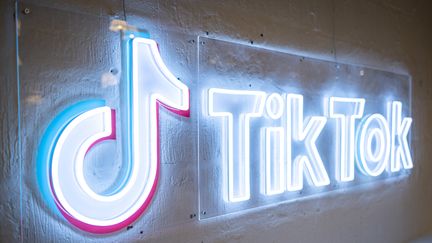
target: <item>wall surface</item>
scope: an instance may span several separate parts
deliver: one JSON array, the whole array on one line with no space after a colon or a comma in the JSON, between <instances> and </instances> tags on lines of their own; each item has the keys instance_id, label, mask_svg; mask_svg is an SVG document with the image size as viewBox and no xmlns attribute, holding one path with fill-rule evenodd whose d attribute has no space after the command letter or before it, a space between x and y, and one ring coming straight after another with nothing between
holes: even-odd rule
<instances>
[{"instance_id":1,"label":"wall surface","mask_svg":"<svg viewBox=\"0 0 432 243\"><path fill-rule=\"evenodd\" d=\"M16 73L14 1L0 1L1 28L0 41L0 122L1 135L0 188L0 242L69 242L127 241L166 242L406 242L422 237L432 231L432 165L429 158L432 141L432 133L428 128L432 121L432 5L426 1L355 0L277 1L164 1L112 0L74 1L28 0L19 2L19 46L20 78L18 83ZM179 148L174 155L169 153L162 159L166 176L158 187L175 187L171 190L157 194L151 207L131 228L106 236L89 235L72 227L59 216L46 207L38 192L33 171L37 142L50 118L72 100L93 95L114 101L119 95L118 85L121 65L118 35L107 30L111 19L124 19L131 25L147 29L158 42L166 65L192 88L196 85L196 53L189 43L198 36L206 36L338 62L354 64L410 75L412 79L412 145L414 168L409 178L386 183L376 183L371 186L333 192L327 194L203 221L189 215L197 213L196 158L196 120L184 120L182 128L169 130L178 121L167 118L161 129L183 141L189 141L188 146Z\"/></svg>"},{"instance_id":2,"label":"wall surface","mask_svg":"<svg viewBox=\"0 0 432 243\"><path fill-rule=\"evenodd\" d=\"M20 239L20 206L19 202L20 194L20 179L18 175L20 174L19 158L18 125L18 87L16 73L15 25L14 4L12 1L2 1L0 4L0 11L1 21L0 30L2 34L0 36L0 51L1 55L0 62L0 81L1 85L0 92L0 127L2 134L0 141L1 154L0 157L0 191L1 195L0 204L0 216L1 220L0 235L1 241L16 240Z\"/></svg>"}]
</instances>

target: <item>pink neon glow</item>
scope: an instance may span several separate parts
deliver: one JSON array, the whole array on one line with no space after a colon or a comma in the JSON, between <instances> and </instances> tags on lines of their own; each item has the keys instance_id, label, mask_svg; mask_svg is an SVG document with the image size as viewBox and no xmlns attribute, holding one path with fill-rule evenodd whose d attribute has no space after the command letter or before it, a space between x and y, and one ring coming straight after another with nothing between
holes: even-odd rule
<instances>
[{"instance_id":1,"label":"pink neon glow","mask_svg":"<svg viewBox=\"0 0 432 243\"><path fill-rule=\"evenodd\" d=\"M70 223L81 229L91 233L100 234L104 234L114 232L126 227L138 219L150 204L155 193L159 179L160 161L160 141L159 118L159 110L160 106L162 106L174 113L175 113L181 116L188 117L190 116L190 108L183 110L175 109L164 104L158 100L156 104L157 134L157 162L156 175L149 195L140 208L133 214L125 220L117 224L106 226L100 226L88 224L76 219L65 210L57 198L57 197L52 189L52 192L54 196L55 202L61 213ZM114 108L111 111L111 117L112 133L105 137L96 140L91 144L87 150L87 152L95 145L106 140L116 140L116 114ZM53 188L51 177L50 182L51 188ZM190 93L188 89L188 96L190 102Z\"/></svg>"},{"instance_id":2,"label":"pink neon glow","mask_svg":"<svg viewBox=\"0 0 432 243\"><path fill-rule=\"evenodd\" d=\"M168 110L172 112L181 116L188 117L190 117L190 108L186 110L182 110L170 107L171 106L166 105L158 100L157 103L157 104L162 106ZM188 89L188 104L190 104L190 93ZM157 111L159 111L159 106L157 106ZM157 120L159 121L159 119L157 116Z\"/></svg>"},{"instance_id":3,"label":"pink neon glow","mask_svg":"<svg viewBox=\"0 0 432 243\"><path fill-rule=\"evenodd\" d=\"M72 224L77 227L83 230L91 233L100 234L112 233L126 227L138 219L150 204L155 193L159 179L160 161L160 140L159 117L159 109L161 105L166 109L174 113L184 117L190 117L190 92L188 88L188 102L189 106L188 109L184 110L174 108L167 105L158 100L156 102L156 120L157 136L156 140L157 144L157 160L156 173L154 181L149 194L142 205L139 208L139 209L128 218L121 222L113 225L105 226L101 226L89 224L81 221L75 218L62 206L54 192L53 187L52 179L50 174L50 184L55 203L63 216ZM112 130L111 134L105 137L96 140L87 148L86 153L87 154L93 146L97 144L106 140L116 140L116 113L114 109L111 109L111 122ZM159 53L160 54L159 45L157 45Z\"/></svg>"},{"instance_id":4,"label":"pink neon glow","mask_svg":"<svg viewBox=\"0 0 432 243\"><path fill-rule=\"evenodd\" d=\"M158 159L158 163L156 171L156 175L154 183L148 197L143 204L133 215L122 222L113 225L105 226L99 226L88 224L84 222L78 220L69 214L62 206L59 202L55 194L54 195L55 202L61 213L70 223L79 228L88 232L98 234L102 234L111 233L119 230L126 227L132 223L138 218L140 217L142 213L143 213L150 203L155 193L157 185L159 178L159 166L160 168L159 157ZM51 184L52 187L52 181Z\"/></svg>"}]
</instances>

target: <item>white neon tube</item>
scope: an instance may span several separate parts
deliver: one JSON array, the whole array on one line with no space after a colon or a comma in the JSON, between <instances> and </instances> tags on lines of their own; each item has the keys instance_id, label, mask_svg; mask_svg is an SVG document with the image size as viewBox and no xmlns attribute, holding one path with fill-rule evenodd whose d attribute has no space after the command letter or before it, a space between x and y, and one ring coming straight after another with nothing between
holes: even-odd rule
<instances>
[{"instance_id":1,"label":"white neon tube","mask_svg":"<svg viewBox=\"0 0 432 243\"><path fill-rule=\"evenodd\" d=\"M132 78L129 89L131 101L128 101L131 126L127 130L131 139L127 141L130 152L130 173L125 184L111 195L102 195L95 192L88 185L84 177L83 166L86 153L93 145L110 136L113 132L115 120L109 107L103 107L90 110L80 115L71 121L62 132L55 146L52 161L51 177L52 181L52 190L59 207L64 215L68 215L78 227L93 232L111 232L119 229L138 217L149 203L152 196L155 192L159 167L158 108L160 104L176 114L185 115L189 112L189 88L181 82L167 69L160 56L156 41L144 38L134 38L132 42Z\"/></svg>"},{"instance_id":2,"label":"white neon tube","mask_svg":"<svg viewBox=\"0 0 432 243\"><path fill-rule=\"evenodd\" d=\"M355 120L359 119L363 116L365 99L359 98L330 97L328 107L328 117L336 119L336 144L337 142L336 151L336 179L339 181L345 182L354 180L355 162Z\"/></svg>"},{"instance_id":3,"label":"white neon tube","mask_svg":"<svg viewBox=\"0 0 432 243\"><path fill-rule=\"evenodd\" d=\"M285 146L284 141L285 131L283 127L264 127L265 135L265 195L272 195L279 194L285 191L286 186L285 181L285 172L286 174L285 165L284 150Z\"/></svg>"},{"instance_id":4,"label":"white neon tube","mask_svg":"<svg viewBox=\"0 0 432 243\"><path fill-rule=\"evenodd\" d=\"M359 128L359 133L357 145L358 146L357 161L361 172L366 175L373 176L378 176L385 170L390 156L390 131L387 120L380 114L376 113L364 118ZM375 147L373 141L376 140Z\"/></svg>"},{"instance_id":5,"label":"white neon tube","mask_svg":"<svg viewBox=\"0 0 432 243\"><path fill-rule=\"evenodd\" d=\"M295 191L303 189L303 172L307 172L306 174L314 186L324 186L330 184L329 178L322 160L318 151L315 143L325 125L327 120L325 117L317 116L311 116L305 127L303 123L303 96L296 94L287 94L287 155L286 155L288 163L287 168L287 191ZM292 141L303 143L305 148L304 152L300 154L293 160L291 152L292 152Z\"/></svg>"},{"instance_id":6,"label":"white neon tube","mask_svg":"<svg viewBox=\"0 0 432 243\"><path fill-rule=\"evenodd\" d=\"M229 175L224 177L224 188L228 190L224 194L225 200L229 202L236 202L248 200L250 196L250 119L253 117L259 117L263 115L265 100L265 93L258 91L248 91L211 88L208 92L208 110L210 116L219 117L223 117L222 133L223 135L222 142L224 162L227 170L223 172Z\"/></svg>"},{"instance_id":7,"label":"white neon tube","mask_svg":"<svg viewBox=\"0 0 432 243\"><path fill-rule=\"evenodd\" d=\"M409 146L408 141L408 135L412 122L412 118L408 117L404 117L402 120L402 103L398 101L394 101L388 103L388 119L391 125L391 145L390 160L390 164L389 168L391 172L396 172L400 170L402 165L404 169L409 169L413 168L413 164Z\"/></svg>"}]
</instances>

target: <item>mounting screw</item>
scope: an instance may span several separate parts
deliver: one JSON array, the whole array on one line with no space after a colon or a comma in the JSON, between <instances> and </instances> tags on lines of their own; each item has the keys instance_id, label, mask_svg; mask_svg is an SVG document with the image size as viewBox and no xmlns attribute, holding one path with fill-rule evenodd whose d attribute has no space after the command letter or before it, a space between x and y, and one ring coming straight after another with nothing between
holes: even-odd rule
<instances>
[{"instance_id":1,"label":"mounting screw","mask_svg":"<svg viewBox=\"0 0 432 243\"><path fill-rule=\"evenodd\" d=\"M114 68L111 68L110 71L110 73L114 75L118 74L118 69Z\"/></svg>"},{"instance_id":2,"label":"mounting screw","mask_svg":"<svg viewBox=\"0 0 432 243\"><path fill-rule=\"evenodd\" d=\"M25 8L23 11L24 14L27 15L31 13L31 12L30 8Z\"/></svg>"}]
</instances>

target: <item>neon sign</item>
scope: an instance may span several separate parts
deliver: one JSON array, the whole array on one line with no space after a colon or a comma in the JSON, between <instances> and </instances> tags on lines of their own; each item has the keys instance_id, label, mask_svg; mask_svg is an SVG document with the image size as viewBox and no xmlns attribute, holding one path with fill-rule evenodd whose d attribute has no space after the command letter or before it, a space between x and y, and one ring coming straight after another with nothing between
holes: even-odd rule
<instances>
[{"instance_id":1,"label":"neon sign","mask_svg":"<svg viewBox=\"0 0 432 243\"><path fill-rule=\"evenodd\" d=\"M301 198L321 193L389 179L400 179L409 174L413 164L409 141L412 122L410 114L410 80L408 76L352 65L329 62L267 49L200 36L198 68L199 121L198 153L199 167L199 199L200 220Z\"/></svg>"},{"instance_id":2,"label":"neon sign","mask_svg":"<svg viewBox=\"0 0 432 243\"><path fill-rule=\"evenodd\" d=\"M264 106L269 119L281 119L280 127L265 127L261 137L262 143L265 148L265 171L262 175L265 183L265 194L270 195L278 194L286 191L298 191L303 189L303 175L307 176L309 183L317 187L329 185L330 180L315 142L326 124L327 118L323 116L312 116L304 118L303 96L298 94L282 94L273 93L269 95L259 91L250 91L219 89L211 88L208 94L208 104L209 116L223 118L222 132L223 156L222 163L226 164L225 177L225 199L228 203L250 200L250 119L264 116ZM355 98L330 97L328 103L328 117L337 120L336 136L338 140L336 165L337 169L336 179L343 182L354 181L354 157L357 156L357 166L365 176L380 176L386 168L392 172L396 172L402 168L407 169L412 169L412 161L407 138L412 121L410 117L401 117L402 104L398 101L389 102L386 119L383 114L375 113L364 116L365 99ZM295 156L291 154L293 142L302 143L304 148L303 152ZM355 129L355 120L360 120L360 125ZM392 153L393 159L391 163L389 159ZM282 113L287 116L281 120Z\"/></svg>"},{"instance_id":3,"label":"neon sign","mask_svg":"<svg viewBox=\"0 0 432 243\"><path fill-rule=\"evenodd\" d=\"M167 68L161 59L156 42L150 39L129 34L125 36L124 48L127 49L126 69L128 73L126 97L127 109L125 116L127 137L124 141L127 145L126 159L128 170L124 180L119 186L108 193L103 195L94 192L87 183L84 177L84 158L89 150L96 144L108 139L116 139L116 114L114 110L107 106L103 100L90 100L78 103L68 108L57 116L49 126L42 140L38 156L38 174L41 187L45 197L54 202L61 213L69 222L83 230L94 233L109 233L125 227L139 217L150 203L155 192L159 174L160 155L159 148L160 144L159 131L159 110L161 106L172 112L182 116L189 116L189 90L187 86L175 78Z\"/></svg>"},{"instance_id":4,"label":"neon sign","mask_svg":"<svg viewBox=\"0 0 432 243\"><path fill-rule=\"evenodd\" d=\"M311 194L329 187L333 183L348 185L355 184L357 179L379 178L385 174L394 175L414 167L409 144L409 133L412 121L407 112L409 108L408 97L397 92L406 92L405 86L398 83L387 98L377 98L363 90L367 97L330 88L324 93L315 93L297 83L278 85L265 79L255 71L247 81L235 74L256 69L256 62L262 65L273 59L281 59L274 65L268 65L263 69L270 78L275 80L286 74L284 69L271 69L275 66L291 62L298 57L277 53L270 53L213 40L205 41L215 49L200 48L200 56L207 55L200 67L198 92L192 95L198 99L198 126L193 128L200 131L198 155L199 164L200 211L205 213L205 207L214 206L215 210L202 218L210 217L298 197L305 190L311 190ZM93 233L110 233L125 227L138 218L150 204L156 190L160 172L160 146L167 138L159 135L159 110L163 107L174 115L190 117L190 89L170 72L161 59L157 44L147 36L137 33L123 32L124 68L124 84L126 88L121 101L125 108L119 111L107 105L105 101L93 99L79 102L67 108L55 117L48 127L41 141L38 153L38 178L42 193L50 205L56 208L70 223L83 230ZM126 166L126 171L115 187L104 193L95 192L84 177L84 165L86 156L93 146L107 140L115 140L123 146L123 162ZM288 69L288 77L294 76L301 81L310 80ZM325 62L311 65L323 69L330 66ZM236 51L242 55L251 53L252 58L233 55ZM361 82L351 82L354 91ZM117 136L117 131L122 131L122 138ZM313 73L313 69L308 67L307 71ZM252 68L244 63L253 63Z\"/></svg>"}]
</instances>

